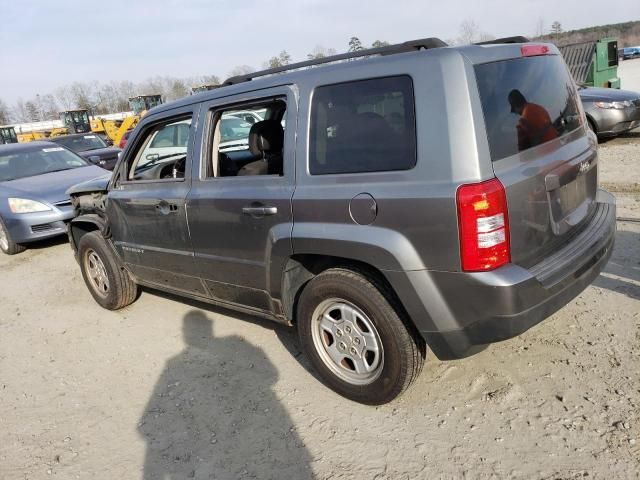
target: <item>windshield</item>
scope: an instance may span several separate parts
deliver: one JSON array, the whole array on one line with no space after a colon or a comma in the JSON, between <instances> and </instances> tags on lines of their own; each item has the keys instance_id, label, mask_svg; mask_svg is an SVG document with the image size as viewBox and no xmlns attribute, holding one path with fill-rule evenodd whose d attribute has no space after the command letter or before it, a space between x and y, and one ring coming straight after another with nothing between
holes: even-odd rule
<instances>
[{"instance_id":1,"label":"windshield","mask_svg":"<svg viewBox=\"0 0 640 480\"><path fill-rule=\"evenodd\" d=\"M0 182L7 181L49 173L57 171L68 170L87 166L89 164L85 160L71 152L61 147L53 147L53 146L17 152L10 154L0 154Z\"/></svg>"},{"instance_id":2,"label":"windshield","mask_svg":"<svg viewBox=\"0 0 640 480\"><path fill-rule=\"evenodd\" d=\"M556 55L541 56L494 62L477 65L475 69L488 136L492 159L496 161L563 136L579 127L583 122L577 99L576 89L562 58Z\"/></svg>"},{"instance_id":3,"label":"windshield","mask_svg":"<svg viewBox=\"0 0 640 480\"><path fill-rule=\"evenodd\" d=\"M220 141L223 142L242 139L246 140L249 134L252 124L240 118L234 117L224 117L221 122L221 136Z\"/></svg>"},{"instance_id":4,"label":"windshield","mask_svg":"<svg viewBox=\"0 0 640 480\"><path fill-rule=\"evenodd\" d=\"M75 152L81 152L105 148L108 146L105 143L99 136L93 135L83 135L85 136L73 137L67 137L56 139L54 139L55 142Z\"/></svg>"}]
</instances>

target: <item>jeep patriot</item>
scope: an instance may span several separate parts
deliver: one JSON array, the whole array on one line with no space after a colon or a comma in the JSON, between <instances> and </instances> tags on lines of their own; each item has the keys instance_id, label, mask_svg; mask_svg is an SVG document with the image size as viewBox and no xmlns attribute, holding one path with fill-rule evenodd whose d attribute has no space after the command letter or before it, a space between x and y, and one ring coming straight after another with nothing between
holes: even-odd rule
<instances>
[{"instance_id":1,"label":"jeep patriot","mask_svg":"<svg viewBox=\"0 0 640 480\"><path fill-rule=\"evenodd\" d=\"M462 47L449 47L437 39L427 39L309 61L228 79L224 86L151 109L135 129L111 177L77 186L69 191L78 214L68 232L85 281L96 302L108 309L120 309L136 300L139 285L259 315L297 327L300 342L321 381L343 396L367 404L383 404L400 395L418 376L429 348L442 360L473 355L491 343L517 336L563 307L597 277L612 253L615 230L615 200L598 186L597 140L590 131L573 81L557 48L518 37ZM241 120L252 111L254 122ZM236 116L242 121L221 122Z\"/></svg>"}]
</instances>

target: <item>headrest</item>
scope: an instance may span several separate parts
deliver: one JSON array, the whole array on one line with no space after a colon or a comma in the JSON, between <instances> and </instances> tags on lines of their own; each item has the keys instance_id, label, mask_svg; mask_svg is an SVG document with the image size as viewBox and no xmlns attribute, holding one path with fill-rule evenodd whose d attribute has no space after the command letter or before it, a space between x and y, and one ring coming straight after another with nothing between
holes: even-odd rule
<instances>
[{"instance_id":1,"label":"headrest","mask_svg":"<svg viewBox=\"0 0 640 480\"><path fill-rule=\"evenodd\" d=\"M254 155L259 155L266 153L278 152L282 150L283 144L284 132L280 122L273 120L263 120L252 125L249 135L249 150Z\"/></svg>"}]
</instances>

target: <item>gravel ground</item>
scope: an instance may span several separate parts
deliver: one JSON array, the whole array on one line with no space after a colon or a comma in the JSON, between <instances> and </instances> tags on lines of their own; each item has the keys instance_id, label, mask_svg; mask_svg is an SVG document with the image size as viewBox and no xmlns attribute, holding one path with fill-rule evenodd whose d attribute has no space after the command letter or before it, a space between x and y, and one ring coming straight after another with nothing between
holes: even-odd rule
<instances>
[{"instance_id":1,"label":"gravel ground","mask_svg":"<svg viewBox=\"0 0 640 480\"><path fill-rule=\"evenodd\" d=\"M631 60L627 60L620 62L618 70L618 75L621 79L621 87L622 89L640 92L640 59L635 59Z\"/></svg>"},{"instance_id":2,"label":"gravel ground","mask_svg":"<svg viewBox=\"0 0 640 480\"><path fill-rule=\"evenodd\" d=\"M91 299L65 240L46 242L16 257L0 257L0 479L130 479L240 478L289 479L529 478L638 478L640 474L640 267L640 134L631 134L600 146L601 181L618 196L619 216L637 221L619 221L614 256L601 276L568 306L520 337L493 346L478 355L456 362L441 362L430 354L423 374L409 392L391 405L375 408L350 403L322 386L314 377L291 330L266 321L148 291L135 304L117 313L103 310Z\"/></svg>"}]
</instances>

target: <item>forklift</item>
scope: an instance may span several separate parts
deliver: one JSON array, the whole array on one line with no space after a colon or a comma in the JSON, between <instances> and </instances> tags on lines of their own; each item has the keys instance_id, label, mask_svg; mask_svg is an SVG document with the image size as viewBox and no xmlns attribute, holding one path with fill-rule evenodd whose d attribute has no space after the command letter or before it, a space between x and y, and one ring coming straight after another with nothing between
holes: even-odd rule
<instances>
[{"instance_id":1,"label":"forklift","mask_svg":"<svg viewBox=\"0 0 640 480\"><path fill-rule=\"evenodd\" d=\"M0 144L5 144L18 143L18 139L15 130L14 126L0 126Z\"/></svg>"}]
</instances>

